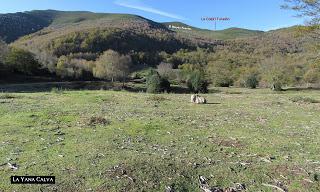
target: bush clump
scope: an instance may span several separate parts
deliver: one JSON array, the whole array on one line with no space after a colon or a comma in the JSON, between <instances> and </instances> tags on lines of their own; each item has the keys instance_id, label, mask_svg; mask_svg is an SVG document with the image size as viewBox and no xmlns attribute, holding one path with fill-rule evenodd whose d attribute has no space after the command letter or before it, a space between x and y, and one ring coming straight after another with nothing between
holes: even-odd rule
<instances>
[{"instance_id":1,"label":"bush clump","mask_svg":"<svg viewBox=\"0 0 320 192\"><path fill-rule=\"evenodd\" d=\"M154 95L150 97L146 100L150 101L161 102L168 100L168 99L162 96L161 96Z\"/></svg>"},{"instance_id":2,"label":"bush clump","mask_svg":"<svg viewBox=\"0 0 320 192\"><path fill-rule=\"evenodd\" d=\"M5 60L6 65L11 69L11 71L22 73L30 75L34 74L39 68L39 64L36 60L34 56L35 55L31 53L22 49L12 48Z\"/></svg>"},{"instance_id":3,"label":"bush clump","mask_svg":"<svg viewBox=\"0 0 320 192\"><path fill-rule=\"evenodd\" d=\"M319 103L320 101L317 100L312 98L299 96L295 96L297 97L294 97L290 99L292 102L299 103L299 102L302 103Z\"/></svg>"},{"instance_id":4,"label":"bush clump","mask_svg":"<svg viewBox=\"0 0 320 192\"><path fill-rule=\"evenodd\" d=\"M148 75L146 80L147 90L148 93L154 93L169 92L171 87L170 84L170 82L165 78L160 76L159 73L153 70L151 70Z\"/></svg>"},{"instance_id":5,"label":"bush clump","mask_svg":"<svg viewBox=\"0 0 320 192\"><path fill-rule=\"evenodd\" d=\"M63 92L63 89L62 88L54 87L52 88L51 89L51 93L60 94L64 93Z\"/></svg>"},{"instance_id":6,"label":"bush clump","mask_svg":"<svg viewBox=\"0 0 320 192\"><path fill-rule=\"evenodd\" d=\"M272 82L271 89L274 91L282 91L283 90L282 87L282 83L280 82L274 82L273 84Z\"/></svg>"},{"instance_id":7,"label":"bush clump","mask_svg":"<svg viewBox=\"0 0 320 192\"><path fill-rule=\"evenodd\" d=\"M233 81L230 77L221 75L220 75L216 77L214 83L215 86L218 87L229 87L233 85Z\"/></svg>"},{"instance_id":8,"label":"bush clump","mask_svg":"<svg viewBox=\"0 0 320 192\"><path fill-rule=\"evenodd\" d=\"M204 75L203 75L199 72L193 72L189 77L187 81L187 85L190 91L194 92L195 93L207 93L208 91L208 82L205 80Z\"/></svg>"},{"instance_id":9,"label":"bush clump","mask_svg":"<svg viewBox=\"0 0 320 192\"><path fill-rule=\"evenodd\" d=\"M256 74L251 74L247 76L245 80L245 86L248 88L254 89L258 86L259 82L258 78Z\"/></svg>"},{"instance_id":10,"label":"bush clump","mask_svg":"<svg viewBox=\"0 0 320 192\"><path fill-rule=\"evenodd\" d=\"M111 122L103 117L99 116L92 116L94 117L90 117L88 120L87 125L91 126L102 125L109 125Z\"/></svg>"},{"instance_id":11,"label":"bush clump","mask_svg":"<svg viewBox=\"0 0 320 192\"><path fill-rule=\"evenodd\" d=\"M9 93L5 93L0 95L0 99L13 99L18 97L14 95Z\"/></svg>"}]
</instances>

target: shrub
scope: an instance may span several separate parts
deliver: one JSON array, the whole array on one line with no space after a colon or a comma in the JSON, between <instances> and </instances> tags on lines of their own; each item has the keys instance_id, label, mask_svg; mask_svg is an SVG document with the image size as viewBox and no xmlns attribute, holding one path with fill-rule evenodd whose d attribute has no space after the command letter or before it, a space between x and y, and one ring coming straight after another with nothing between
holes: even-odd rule
<instances>
[{"instance_id":1,"label":"shrub","mask_svg":"<svg viewBox=\"0 0 320 192\"><path fill-rule=\"evenodd\" d=\"M151 101L160 102L168 100L168 99L162 96L160 96L154 95L150 97L146 100Z\"/></svg>"},{"instance_id":2,"label":"shrub","mask_svg":"<svg viewBox=\"0 0 320 192\"><path fill-rule=\"evenodd\" d=\"M147 84L147 92L150 93L160 93L165 91L169 92L170 90L170 83L167 79L162 77L155 71L151 70L148 76L147 77L146 86Z\"/></svg>"},{"instance_id":3,"label":"shrub","mask_svg":"<svg viewBox=\"0 0 320 192\"><path fill-rule=\"evenodd\" d=\"M203 75L199 72L192 72L194 73L190 74L189 79L187 81L187 85L190 91L194 92L195 93L199 93L199 92L203 93L207 93L208 91L208 82L204 79L204 75Z\"/></svg>"},{"instance_id":4,"label":"shrub","mask_svg":"<svg viewBox=\"0 0 320 192\"><path fill-rule=\"evenodd\" d=\"M92 116L94 117L90 117L87 121L88 121L87 124L87 125L91 126L104 125L109 125L111 122L103 117L99 116Z\"/></svg>"},{"instance_id":5,"label":"shrub","mask_svg":"<svg viewBox=\"0 0 320 192\"><path fill-rule=\"evenodd\" d=\"M254 89L258 86L259 82L258 78L256 74L250 74L246 77L245 82L245 86L249 88Z\"/></svg>"},{"instance_id":6,"label":"shrub","mask_svg":"<svg viewBox=\"0 0 320 192\"><path fill-rule=\"evenodd\" d=\"M5 93L0 95L0 99L13 99L18 97L14 95L9 93Z\"/></svg>"},{"instance_id":7,"label":"shrub","mask_svg":"<svg viewBox=\"0 0 320 192\"><path fill-rule=\"evenodd\" d=\"M160 81L161 92L170 92L171 86L170 82L167 78L163 77L162 78L161 76Z\"/></svg>"},{"instance_id":8,"label":"shrub","mask_svg":"<svg viewBox=\"0 0 320 192\"><path fill-rule=\"evenodd\" d=\"M318 173L314 173L313 177L314 181L315 181L319 182L320 180L320 174Z\"/></svg>"},{"instance_id":9,"label":"shrub","mask_svg":"<svg viewBox=\"0 0 320 192\"><path fill-rule=\"evenodd\" d=\"M233 85L233 81L230 77L222 75L218 75L218 77L217 75L214 81L214 85L218 87L231 87L229 86Z\"/></svg>"},{"instance_id":10,"label":"shrub","mask_svg":"<svg viewBox=\"0 0 320 192\"><path fill-rule=\"evenodd\" d=\"M319 103L320 101L317 100L312 98L299 96L295 96L297 97L294 97L290 99L291 101L297 103L295 102L308 103Z\"/></svg>"},{"instance_id":11,"label":"shrub","mask_svg":"<svg viewBox=\"0 0 320 192\"><path fill-rule=\"evenodd\" d=\"M273 83L272 84L271 89L274 91L282 91L283 90L282 87L282 83L280 82L275 82Z\"/></svg>"},{"instance_id":12,"label":"shrub","mask_svg":"<svg viewBox=\"0 0 320 192\"><path fill-rule=\"evenodd\" d=\"M160 76L156 74L154 74L152 75L147 77L147 83L146 81L147 88L147 92L150 93L157 93L161 92L160 83Z\"/></svg>"},{"instance_id":13,"label":"shrub","mask_svg":"<svg viewBox=\"0 0 320 192\"><path fill-rule=\"evenodd\" d=\"M63 92L63 89L62 88L54 87L52 88L51 89L51 93L60 94L64 93Z\"/></svg>"}]
</instances>

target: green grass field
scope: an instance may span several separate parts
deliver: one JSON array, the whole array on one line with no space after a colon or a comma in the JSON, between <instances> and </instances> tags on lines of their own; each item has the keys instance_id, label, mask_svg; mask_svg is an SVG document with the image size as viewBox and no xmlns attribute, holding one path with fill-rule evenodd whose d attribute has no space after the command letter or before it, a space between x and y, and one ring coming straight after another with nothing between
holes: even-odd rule
<instances>
[{"instance_id":1,"label":"green grass field","mask_svg":"<svg viewBox=\"0 0 320 192\"><path fill-rule=\"evenodd\" d=\"M210 104L198 105L190 103L190 94L165 94L157 95L119 91L64 91L29 93L0 93L0 191L24 191L139 191L164 191L168 185L177 191L200 191L198 177L203 176L207 178L209 185L222 188L233 187L237 182L245 185L247 191L276 191L275 185L285 191L320 191L320 102L320 91L288 91L276 93L266 89L251 90L230 88L218 90L214 93L205 95ZM11 175L56 175L56 185L10 185ZM9 167L8 162L17 166L16 170Z\"/></svg>"}]
</instances>

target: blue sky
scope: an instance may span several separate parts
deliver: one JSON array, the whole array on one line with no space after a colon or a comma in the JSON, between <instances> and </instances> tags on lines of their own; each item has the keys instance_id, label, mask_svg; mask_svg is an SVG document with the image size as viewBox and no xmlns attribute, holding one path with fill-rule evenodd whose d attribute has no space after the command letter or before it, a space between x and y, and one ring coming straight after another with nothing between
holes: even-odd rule
<instances>
[{"instance_id":1,"label":"blue sky","mask_svg":"<svg viewBox=\"0 0 320 192\"><path fill-rule=\"evenodd\" d=\"M193 26L210 29L214 29L214 23L209 21L202 21L201 17L226 17L231 19L228 21L221 21L217 22L217 29L223 29L231 27L238 27L250 29L264 30L268 30L300 24L303 24L303 19L294 17L294 12L280 9L280 5L282 5L285 0L0 0L0 13L9 13L21 11L51 9L72 11L75 10L112 13L127 13L140 15L158 22L175 21L180 21Z\"/></svg>"}]
</instances>

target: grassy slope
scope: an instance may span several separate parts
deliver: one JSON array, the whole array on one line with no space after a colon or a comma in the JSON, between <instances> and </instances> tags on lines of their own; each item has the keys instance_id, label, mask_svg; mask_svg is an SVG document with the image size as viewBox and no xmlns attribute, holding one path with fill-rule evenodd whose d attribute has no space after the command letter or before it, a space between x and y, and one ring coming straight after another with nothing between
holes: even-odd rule
<instances>
[{"instance_id":1,"label":"grassy slope","mask_svg":"<svg viewBox=\"0 0 320 192\"><path fill-rule=\"evenodd\" d=\"M211 179L209 184L224 187L233 186L233 183L244 183L249 191L272 191L272 188L263 187L262 183L275 184L280 181L291 191L320 191L320 184L316 175L319 171L320 104L294 103L289 99L298 96L309 97L320 100L319 91L274 93L268 90L222 89L220 93L205 95L211 104L205 105L194 105L189 103L189 95L170 94L157 96L148 94L106 91L67 91L60 93L45 92L41 93L0 94L0 191L35 191L41 189L45 191L56 189L60 191L83 191L91 189L97 191L164 191L165 186L174 185L177 191L199 191L197 179L199 174ZM57 186L43 186L37 185L27 186L9 184L11 175L55 175L57 179ZM110 125L91 126L86 123L91 116L101 116L111 121ZM7 162L16 163L20 166L17 171L9 170Z\"/></svg>"}]
</instances>

